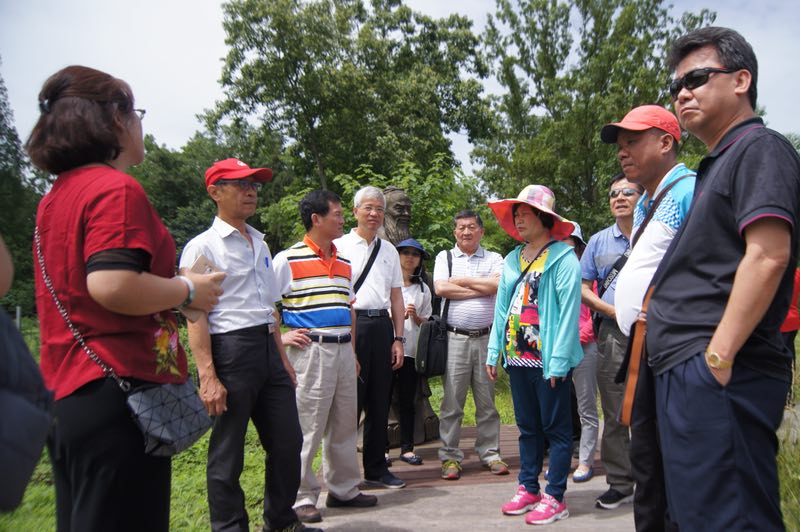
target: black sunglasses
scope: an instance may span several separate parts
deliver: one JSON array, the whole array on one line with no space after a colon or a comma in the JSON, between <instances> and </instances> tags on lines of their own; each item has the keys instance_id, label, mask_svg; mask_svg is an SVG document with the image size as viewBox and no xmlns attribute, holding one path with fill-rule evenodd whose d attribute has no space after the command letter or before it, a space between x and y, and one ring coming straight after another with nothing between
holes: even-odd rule
<instances>
[{"instance_id":1,"label":"black sunglasses","mask_svg":"<svg viewBox=\"0 0 800 532\"><path fill-rule=\"evenodd\" d=\"M608 196L612 199L618 197L621 192L623 196L628 197L634 196L640 192L636 189L632 188L623 188L621 189L613 189L609 191Z\"/></svg>"},{"instance_id":2,"label":"black sunglasses","mask_svg":"<svg viewBox=\"0 0 800 532\"><path fill-rule=\"evenodd\" d=\"M684 87L689 90L695 89L707 83L712 73L722 73L726 74L735 72L737 70L709 67L691 70L680 78L672 80L669 84L668 90L673 100L677 99L678 94Z\"/></svg>"}]
</instances>

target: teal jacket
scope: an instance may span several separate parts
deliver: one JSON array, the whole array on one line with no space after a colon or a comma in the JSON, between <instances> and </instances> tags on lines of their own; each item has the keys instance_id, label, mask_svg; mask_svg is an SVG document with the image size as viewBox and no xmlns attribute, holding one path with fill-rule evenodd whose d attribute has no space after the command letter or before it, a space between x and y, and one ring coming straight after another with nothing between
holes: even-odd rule
<instances>
[{"instance_id":1,"label":"teal jacket","mask_svg":"<svg viewBox=\"0 0 800 532\"><path fill-rule=\"evenodd\" d=\"M579 261L570 246L561 241L550 246L543 273L540 280L538 298L540 323L539 327L542 348L543 378L563 377L583 359L583 352L579 339L579 318L581 299L581 277ZM520 253L524 245L520 245L507 255L498 288L493 323L489 340L487 365L496 366L501 353L506 367L505 329L512 302L524 283L518 283L513 293L511 291L514 283L520 275Z\"/></svg>"}]
</instances>

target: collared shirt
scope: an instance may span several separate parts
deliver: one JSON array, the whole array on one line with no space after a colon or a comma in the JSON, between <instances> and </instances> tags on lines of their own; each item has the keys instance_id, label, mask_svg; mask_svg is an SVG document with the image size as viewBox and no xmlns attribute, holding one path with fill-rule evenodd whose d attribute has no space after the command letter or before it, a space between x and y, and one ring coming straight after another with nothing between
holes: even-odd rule
<instances>
[{"instance_id":1,"label":"collared shirt","mask_svg":"<svg viewBox=\"0 0 800 532\"><path fill-rule=\"evenodd\" d=\"M639 199L635 210L632 237L635 236L657 197L663 189L684 175L688 175L669 190L660 202L650 221L636 243L624 267L617 278L614 304L618 325L623 334L628 335L633 324L641 310L644 297L653 275L661 260L687 214L691 203L695 181L694 172L688 170L683 163L676 165L662 178L652 199L646 193Z\"/></svg>"},{"instance_id":2,"label":"collared shirt","mask_svg":"<svg viewBox=\"0 0 800 532\"><path fill-rule=\"evenodd\" d=\"M600 231L591 237L580 261L582 280L597 281L598 291L604 280L618 259L629 247L629 240L622 232L618 225L614 224ZM618 278L615 278L603 295L601 299L608 304L613 305Z\"/></svg>"},{"instance_id":3,"label":"collared shirt","mask_svg":"<svg viewBox=\"0 0 800 532\"><path fill-rule=\"evenodd\" d=\"M778 330L788 311L798 244L797 220L800 215L800 158L790 143L779 134L764 127L761 119L753 118L733 127L699 165L693 203L689 214L654 275L655 289L647 313L647 351L654 373L660 374L704 351L716 329L727 306L737 272L745 252L744 232L751 223L766 217L785 221L791 232L790 259L775 296L761 319L736 356L735 361L763 374L786 381L791 379L791 355Z\"/></svg>"},{"instance_id":4,"label":"collared shirt","mask_svg":"<svg viewBox=\"0 0 800 532\"><path fill-rule=\"evenodd\" d=\"M218 334L254 326L274 323L274 301L280 297L272 263L270 251L263 239L265 235L246 224L246 230L252 241L252 247L246 238L235 228L216 216L211 227L188 242L181 255L180 268L190 268L200 255L205 255L220 270L225 272L226 276L222 283L223 292L218 303L208 315L209 330L210 334Z\"/></svg>"},{"instance_id":5,"label":"collared shirt","mask_svg":"<svg viewBox=\"0 0 800 532\"><path fill-rule=\"evenodd\" d=\"M351 268L348 260L338 255L338 249L333 245L331 256L327 261L319 246L307 235L304 240L277 254L274 261L274 266L282 297L284 325L295 328L307 328L318 334L340 335L349 333L351 328L350 302L353 298L351 288Z\"/></svg>"},{"instance_id":6,"label":"collared shirt","mask_svg":"<svg viewBox=\"0 0 800 532\"><path fill-rule=\"evenodd\" d=\"M354 308L358 310L365 309L390 309L391 305L390 297L392 288L399 288L403 287L402 271L400 267L399 255L394 245L388 241L381 239L381 244L377 257L355 297ZM353 228L351 232L333 241L341 255L349 260L352 268L352 282L355 283L366 265L378 239L377 235L369 245Z\"/></svg>"},{"instance_id":7,"label":"collared shirt","mask_svg":"<svg viewBox=\"0 0 800 532\"><path fill-rule=\"evenodd\" d=\"M447 281L451 277L470 277L485 278L501 274L503 269L503 257L498 253L486 250L480 244L473 255L467 255L457 245L451 250L452 256L452 275L448 274L447 251L440 251L436 257L433 277L435 281ZM450 300L448 310L447 323L454 327L466 329L479 329L491 326L493 318L496 294L465 299Z\"/></svg>"}]
</instances>

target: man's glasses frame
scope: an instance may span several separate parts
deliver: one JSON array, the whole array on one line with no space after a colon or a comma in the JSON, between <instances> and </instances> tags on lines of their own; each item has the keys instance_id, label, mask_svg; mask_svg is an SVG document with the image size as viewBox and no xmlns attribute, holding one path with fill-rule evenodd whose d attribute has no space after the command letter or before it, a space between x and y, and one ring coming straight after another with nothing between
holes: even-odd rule
<instances>
[{"instance_id":1,"label":"man's glasses frame","mask_svg":"<svg viewBox=\"0 0 800 532\"><path fill-rule=\"evenodd\" d=\"M706 84L709 80L711 74L716 73L722 73L727 74L736 72L736 70L712 67L693 69L680 78L674 79L669 83L668 90L673 100L677 100L678 95L682 89L693 90Z\"/></svg>"},{"instance_id":2,"label":"man's glasses frame","mask_svg":"<svg viewBox=\"0 0 800 532\"><path fill-rule=\"evenodd\" d=\"M637 194L640 194L638 190L634 188L630 188L626 187L626 188L617 189L613 189L609 191L608 196L611 199L617 198L621 194L625 197L631 197Z\"/></svg>"},{"instance_id":3,"label":"man's glasses frame","mask_svg":"<svg viewBox=\"0 0 800 532\"><path fill-rule=\"evenodd\" d=\"M249 189L252 189L259 193L263 186L263 183L257 182L253 182L246 179L221 179L214 183L216 185L220 185L224 184L229 185L236 185L240 189L245 191Z\"/></svg>"}]
</instances>

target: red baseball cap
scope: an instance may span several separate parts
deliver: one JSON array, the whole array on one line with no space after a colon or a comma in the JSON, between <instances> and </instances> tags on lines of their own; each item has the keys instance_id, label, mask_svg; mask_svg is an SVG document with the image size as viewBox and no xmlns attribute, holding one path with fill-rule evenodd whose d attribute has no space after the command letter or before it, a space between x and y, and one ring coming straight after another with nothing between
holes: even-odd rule
<instances>
[{"instance_id":1,"label":"red baseball cap","mask_svg":"<svg viewBox=\"0 0 800 532\"><path fill-rule=\"evenodd\" d=\"M674 114L663 107L656 105L643 105L633 109L624 117L622 121L605 125L601 130L600 134L601 140L605 143L613 144L617 142L617 137L619 129L634 131L643 131L652 128L657 128L673 136L676 142L680 141L681 131L677 119Z\"/></svg>"},{"instance_id":2,"label":"red baseball cap","mask_svg":"<svg viewBox=\"0 0 800 532\"><path fill-rule=\"evenodd\" d=\"M232 180L247 177L251 177L258 182L267 182L271 180L273 175L272 170L268 168L251 168L245 163L235 158L231 158L215 162L205 173L205 183L207 187L221 179Z\"/></svg>"}]
</instances>

